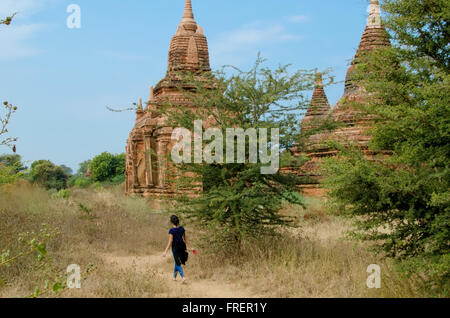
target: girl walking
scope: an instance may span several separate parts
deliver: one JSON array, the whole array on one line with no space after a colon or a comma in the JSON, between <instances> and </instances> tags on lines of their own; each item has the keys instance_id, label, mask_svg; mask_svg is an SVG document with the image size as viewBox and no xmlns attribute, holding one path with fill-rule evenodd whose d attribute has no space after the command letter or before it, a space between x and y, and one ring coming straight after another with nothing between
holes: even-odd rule
<instances>
[{"instance_id":1,"label":"girl walking","mask_svg":"<svg viewBox=\"0 0 450 318\"><path fill-rule=\"evenodd\" d=\"M170 219L172 226L169 232L169 241L165 251L162 257L166 257L168 252L171 247L172 249L172 253L174 258L175 264L173 279L175 282L177 279L178 272L182 278L182 283L185 283L186 279L181 266L186 264L188 257L187 247L190 247L190 244L187 238L185 229L179 225L180 222L177 216L173 215ZM194 250L193 248L189 248L189 250Z\"/></svg>"}]
</instances>

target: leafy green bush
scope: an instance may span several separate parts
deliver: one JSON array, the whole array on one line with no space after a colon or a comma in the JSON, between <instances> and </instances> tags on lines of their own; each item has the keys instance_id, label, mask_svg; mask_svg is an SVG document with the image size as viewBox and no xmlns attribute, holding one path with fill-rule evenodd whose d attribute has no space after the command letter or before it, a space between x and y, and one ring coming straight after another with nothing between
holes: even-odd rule
<instances>
[{"instance_id":1,"label":"leafy green bush","mask_svg":"<svg viewBox=\"0 0 450 318\"><path fill-rule=\"evenodd\" d=\"M0 166L13 167L16 174L27 169L26 168L22 161L22 157L20 155L16 154L11 154L13 155L4 155L0 156Z\"/></svg>"},{"instance_id":2,"label":"leafy green bush","mask_svg":"<svg viewBox=\"0 0 450 318\"><path fill-rule=\"evenodd\" d=\"M69 177L61 167L57 166L51 162L46 160L41 160L33 162L31 166L31 170L29 176L31 181L39 184L43 186L48 189L53 189L60 190L66 188Z\"/></svg>"},{"instance_id":3,"label":"leafy green bush","mask_svg":"<svg viewBox=\"0 0 450 318\"><path fill-rule=\"evenodd\" d=\"M116 175L113 179L112 177L111 183L114 185L120 184L124 182L125 182L125 174L123 173L124 174L120 174Z\"/></svg>"},{"instance_id":4,"label":"leafy green bush","mask_svg":"<svg viewBox=\"0 0 450 318\"><path fill-rule=\"evenodd\" d=\"M55 193L54 197L57 198L62 199L66 199L70 197L70 194L68 190L67 189L64 189L60 190L56 193Z\"/></svg>"},{"instance_id":5,"label":"leafy green bush","mask_svg":"<svg viewBox=\"0 0 450 318\"><path fill-rule=\"evenodd\" d=\"M103 182L112 181L115 177L120 176L125 174L125 154L114 155L107 152L104 152L93 159L90 165L90 168L92 173L91 177L94 182Z\"/></svg>"},{"instance_id":6,"label":"leafy green bush","mask_svg":"<svg viewBox=\"0 0 450 318\"><path fill-rule=\"evenodd\" d=\"M69 181L69 186L73 187L82 188L86 188L93 182L88 178L77 176L72 176Z\"/></svg>"},{"instance_id":7,"label":"leafy green bush","mask_svg":"<svg viewBox=\"0 0 450 318\"><path fill-rule=\"evenodd\" d=\"M16 169L13 167L1 166L0 164L0 185L3 184L8 184L13 183L17 180L23 175L19 173L16 173Z\"/></svg>"}]
</instances>

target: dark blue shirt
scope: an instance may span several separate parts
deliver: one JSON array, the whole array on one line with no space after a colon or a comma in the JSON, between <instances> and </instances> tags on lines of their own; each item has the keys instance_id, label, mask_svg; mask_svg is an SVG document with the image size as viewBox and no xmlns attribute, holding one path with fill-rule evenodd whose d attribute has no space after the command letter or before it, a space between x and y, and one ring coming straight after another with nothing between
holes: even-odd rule
<instances>
[{"instance_id":1,"label":"dark blue shirt","mask_svg":"<svg viewBox=\"0 0 450 318\"><path fill-rule=\"evenodd\" d=\"M183 241L183 236L185 232L185 229L181 226L177 228L172 228L170 229L169 234L172 234L173 236L173 242L176 244L182 243Z\"/></svg>"}]
</instances>

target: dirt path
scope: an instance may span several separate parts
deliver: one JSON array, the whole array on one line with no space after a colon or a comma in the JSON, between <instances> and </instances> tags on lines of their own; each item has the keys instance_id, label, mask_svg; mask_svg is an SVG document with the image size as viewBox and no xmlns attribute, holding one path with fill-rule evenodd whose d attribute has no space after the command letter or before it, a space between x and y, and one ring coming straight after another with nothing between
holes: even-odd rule
<instances>
[{"instance_id":1,"label":"dirt path","mask_svg":"<svg viewBox=\"0 0 450 318\"><path fill-rule=\"evenodd\" d=\"M189 276L186 284L182 284L179 277L177 282L172 281L173 265L173 259L168 256L164 258L160 255L134 256L125 256L112 253L113 254L103 254L102 257L106 264L112 266L118 270L134 270L140 272L144 272L150 269L154 270L161 279L167 281L168 291L166 294L158 295L158 297L176 297L205 298L242 298L257 297L248 289L238 285L225 282L215 281L202 279L200 280L189 279Z\"/></svg>"}]
</instances>

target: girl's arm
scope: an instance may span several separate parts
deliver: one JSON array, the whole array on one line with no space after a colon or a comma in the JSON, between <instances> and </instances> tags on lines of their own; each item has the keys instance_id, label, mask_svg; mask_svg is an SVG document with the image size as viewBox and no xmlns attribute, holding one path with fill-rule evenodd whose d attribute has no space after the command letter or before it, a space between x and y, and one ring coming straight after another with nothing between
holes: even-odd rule
<instances>
[{"instance_id":1,"label":"girl's arm","mask_svg":"<svg viewBox=\"0 0 450 318\"><path fill-rule=\"evenodd\" d=\"M173 240L173 236L171 233L169 236L169 241L164 253L163 256L164 257L166 256L172 244Z\"/></svg>"},{"instance_id":2,"label":"girl's arm","mask_svg":"<svg viewBox=\"0 0 450 318\"><path fill-rule=\"evenodd\" d=\"M191 248L191 245L188 239L187 240L186 232L184 232L183 237L186 244L189 250L193 250L193 248Z\"/></svg>"}]
</instances>

